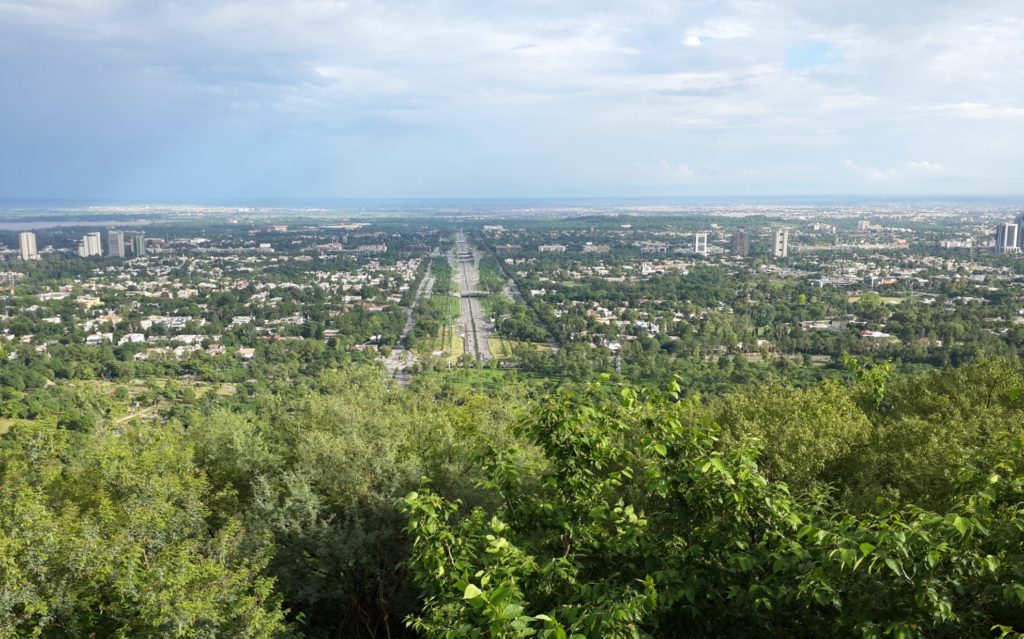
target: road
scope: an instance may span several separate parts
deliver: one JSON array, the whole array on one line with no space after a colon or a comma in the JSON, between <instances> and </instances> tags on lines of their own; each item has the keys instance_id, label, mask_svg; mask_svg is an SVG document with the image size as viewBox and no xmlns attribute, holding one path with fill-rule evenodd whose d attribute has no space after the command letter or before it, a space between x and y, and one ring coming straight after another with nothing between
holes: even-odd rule
<instances>
[{"instance_id":1,"label":"road","mask_svg":"<svg viewBox=\"0 0 1024 639\"><path fill-rule=\"evenodd\" d=\"M470 246L464 233L460 230L456 236L455 248L449 253L449 259L459 281L460 313L456 328L458 334L462 336L464 343L464 352L476 360L487 361L493 357L489 349L488 338L491 334L493 328L483 311L480 301L481 293L477 291L479 280L479 269L480 253L476 248Z\"/></svg>"},{"instance_id":2,"label":"road","mask_svg":"<svg viewBox=\"0 0 1024 639\"><path fill-rule=\"evenodd\" d=\"M422 299L429 299L432 295L435 278L431 273L429 264L418 288L411 307L406 310L407 320L396 344L385 364L389 377L393 377L403 384L408 384L409 376L404 370L413 363L414 359L412 352L404 347L405 341L414 324L413 311Z\"/></svg>"}]
</instances>

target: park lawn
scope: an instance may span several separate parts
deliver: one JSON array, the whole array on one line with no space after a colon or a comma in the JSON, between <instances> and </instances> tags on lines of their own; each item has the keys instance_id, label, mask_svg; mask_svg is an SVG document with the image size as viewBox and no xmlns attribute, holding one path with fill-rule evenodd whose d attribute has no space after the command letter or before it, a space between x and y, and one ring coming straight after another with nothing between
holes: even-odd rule
<instances>
[{"instance_id":1,"label":"park lawn","mask_svg":"<svg viewBox=\"0 0 1024 639\"><path fill-rule=\"evenodd\" d=\"M761 353L752 353L748 352L741 355L749 363L759 364L769 360L785 358L795 362L799 362L803 360L803 355L790 354L784 355L776 353L768 353L767 357ZM812 355L810 358L810 365L816 367L825 367L833 361L832 356L826 355Z\"/></svg>"},{"instance_id":2,"label":"park lawn","mask_svg":"<svg viewBox=\"0 0 1024 639\"><path fill-rule=\"evenodd\" d=\"M455 331L455 321L461 313L460 298L453 296L436 296L429 301L439 310L447 313L448 321L441 326L437 335L432 339L423 341L422 346L412 350L417 357L427 357L438 351L443 351L448 354L447 361L454 362L464 353L464 344L462 339Z\"/></svg>"},{"instance_id":3,"label":"park lawn","mask_svg":"<svg viewBox=\"0 0 1024 639\"><path fill-rule=\"evenodd\" d=\"M910 299L910 298L890 296L880 296L881 301L886 304L890 304L894 305L899 304ZM858 295L848 296L848 303L852 303L857 301L862 297Z\"/></svg>"},{"instance_id":4,"label":"park lawn","mask_svg":"<svg viewBox=\"0 0 1024 639\"><path fill-rule=\"evenodd\" d=\"M192 378L158 377L154 377L146 379L133 379L123 383L106 380L93 380L89 382L94 388L106 390L113 392L118 388L125 388L133 398L147 391L150 384L156 387L162 386L172 382L186 388L190 388L198 393L207 392L212 389L219 395L232 395L235 391L235 385L230 383L209 382Z\"/></svg>"},{"instance_id":5,"label":"park lawn","mask_svg":"<svg viewBox=\"0 0 1024 639\"><path fill-rule=\"evenodd\" d=\"M511 355L511 348L503 337L491 335L487 338L489 351L493 357L501 359Z\"/></svg>"},{"instance_id":6,"label":"park lawn","mask_svg":"<svg viewBox=\"0 0 1024 639\"><path fill-rule=\"evenodd\" d=\"M444 301L448 304L447 313L449 320L441 329L441 334L438 341L438 347L433 350L442 350L448 353L448 361L453 362L459 358L464 352L464 340L455 332L455 323L461 313L461 301L459 297L453 296L445 296Z\"/></svg>"},{"instance_id":7,"label":"park lawn","mask_svg":"<svg viewBox=\"0 0 1024 639\"><path fill-rule=\"evenodd\" d=\"M452 362L456 361L464 352L464 340L456 334L454 330L450 330L449 333L448 343L445 349L449 354L448 360Z\"/></svg>"},{"instance_id":8,"label":"park lawn","mask_svg":"<svg viewBox=\"0 0 1024 639\"><path fill-rule=\"evenodd\" d=\"M488 344L491 354L498 359L511 357L513 353L513 349L523 346L527 346L536 350L551 350L548 344L509 339L498 335L491 335L488 339Z\"/></svg>"},{"instance_id":9,"label":"park lawn","mask_svg":"<svg viewBox=\"0 0 1024 639\"><path fill-rule=\"evenodd\" d=\"M453 323L461 314L461 298L453 295L445 298L448 303L448 315Z\"/></svg>"}]
</instances>

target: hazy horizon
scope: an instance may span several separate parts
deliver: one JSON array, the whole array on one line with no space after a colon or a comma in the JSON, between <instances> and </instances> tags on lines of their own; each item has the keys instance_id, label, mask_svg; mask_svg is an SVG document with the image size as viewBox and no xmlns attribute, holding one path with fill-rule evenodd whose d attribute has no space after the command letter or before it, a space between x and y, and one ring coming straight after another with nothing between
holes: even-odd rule
<instances>
[{"instance_id":1,"label":"hazy horizon","mask_svg":"<svg viewBox=\"0 0 1024 639\"><path fill-rule=\"evenodd\" d=\"M0 197L0 212L21 209L83 210L88 208L149 207L170 207L282 208L286 209L327 208L334 206L385 205L417 207L455 205L537 204L551 207L566 206L639 206L712 204L717 205L841 205L846 206L887 204L926 205L930 203L943 204L975 204L1024 205L1024 194L917 194L897 195L875 194L793 194L768 195L750 194L651 195L563 196L471 196L391 197L383 196L361 197L320 197L316 196L171 199L62 197Z\"/></svg>"}]
</instances>

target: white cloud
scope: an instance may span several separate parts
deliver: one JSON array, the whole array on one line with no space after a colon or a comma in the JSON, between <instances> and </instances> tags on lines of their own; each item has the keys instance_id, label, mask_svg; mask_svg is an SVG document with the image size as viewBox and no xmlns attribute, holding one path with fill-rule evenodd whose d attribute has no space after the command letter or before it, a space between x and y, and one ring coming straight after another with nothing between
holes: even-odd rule
<instances>
[{"instance_id":1,"label":"white cloud","mask_svg":"<svg viewBox=\"0 0 1024 639\"><path fill-rule=\"evenodd\" d=\"M708 183L707 161L732 177L772 174L776 190L812 186L844 192L867 185L896 185L982 175L1007 191L1018 187L1024 159L1024 4L1001 0L966 3L916 3L879 10L882 0L840 6L812 1L680 3L663 0L636 0L627 6L606 1L568 0L564 4L453 0L412 3L387 0L59 0L0 0L0 75L24 84L0 102L0 118L20 144L6 148L10 157L37 157L40 176L50 163L59 172L64 156L112 138L136 149L116 124L130 118L144 130L217 129L224 116L252 135L253 148L271 147L266 131L321 141L326 149L347 149L352 136L366 141L363 158L385 147L393 155L436 158L429 169L459 187L464 166L499 166L512 177L519 174L601 180L621 169L622 158L701 157L701 165L652 160L629 175L639 183ZM787 51L808 43L830 44L830 65L797 71L787 67ZM28 142L30 132L82 141L79 150L56 143L50 156ZM381 181L426 180L412 168L382 174ZM786 164L825 167L819 174L770 173ZM0 173L0 194L29 168ZM957 172L935 161L954 156ZM835 167L836 154L858 159ZM931 158L899 163L889 158ZM76 104L74 116L60 105Z\"/></svg>"},{"instance_id":2,"label":"white cloud","mask_svg":"<svg viewBox=\"0 0 1024 639\"><path fill-rule=\"evenodd\" d=\"M748 23L732 21L713 21L699 27L688 29L684 39L684 44L689 47L698 47L707 42L717 40L735 40L749 37L755 32Z\"/></svg>"},{"instance_id":3,"label":"white cloud","mask_svg":"<svg viewBox=\"0 0 1024 639\"><path fill-rule=\"evenodd\" d=\"M728 40L747 38L754 33L753 27L748 23L736 21L724 21L720 20L706 23L700 27L687 31L688 38L691 35L705 39Z\"/></svg>"},{"instance_id":4,"label":"white cloud","mask_svg":"<svg viewBox=\"0 0 1024 639\"><path fill-rule=\"evenodd\" d=\"M931 173L935 174L942 173L947 173L951 171L948 168L938 163L926 161L911 161L906 163L906 169L911 172L926 173Z\"/></svg>"},{"instance_id":5,"label":"white cloud","mask_svg":"<svg viewBox=\"0 0 1024 639\"><path fill-rule=\"evenodd\" d=\"M666 161L661 161L661 167L671 181L680 182L684 182L689 181L695 177L695 171L685 164L671 164Z\"/></svg>"},{"instance_id":6,"label":"white cloud","mask_svg":"<svg viewBox=\"0 0 1024 639\"><path fill-rule=\"evenodd\" d=\"M920 107L915 110L925 113L938 115L943 117L956 118L968 120L1003 120L1007 121L1024 120L1024 107L1009 105L994 105L986 103L966 102L952 104L942 104Z\"/></svg>"},{"instance_id":7,"label":"white cloud","mask_svg":"<svg viewBox=\"0 0 1024 639\"><path fill-rule=\"evenodd\" d=\"M693 180L697 175L696 171L686 164L669 162L668 160L662 160L656 164L656 173L658 182L666 182L672 184L678 184L687 183Z\"/></svg>"},{"instance_id":8,"label":"white cloud","mask_svg":"<svg viewBox=\"0 0 1024 639\"><path fill-rule=\"evenodd\" d=\"M938 163L929 161L908 161L901 165L888 168L880 168L872 166L862 166L848 159L843 162L844 167L849 171L864 178L867 182L882 183L917 180L942 176L949 176L954 173L950 168Z\"/></svg>"},{"instance_id":9,"label":"white cloud","mask_svg":"<svg viewBox=\"0 0 1024 639\"><path fill-rule=\"evenodd\" d=\"M340 66L315 66L312 71L316 76L330 82L330 86L343 93L358 96L381 95L393 95L398 94L407 89L408 85L403 81L373 70Z\"/></svg>"}]
</instances>

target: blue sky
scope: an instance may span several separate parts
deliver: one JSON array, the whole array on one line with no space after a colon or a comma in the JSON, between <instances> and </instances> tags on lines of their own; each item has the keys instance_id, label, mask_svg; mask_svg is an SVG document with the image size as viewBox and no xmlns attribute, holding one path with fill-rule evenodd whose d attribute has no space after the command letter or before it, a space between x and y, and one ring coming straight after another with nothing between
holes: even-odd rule
<instances>
[{"instance_id":1,"label":"blue sky","mask_svg":"<svg viewBox=\"0 0 1024 639\"><path fill-rule=\"evenodd\" d=\"M1024 171L1024 2L922 0L839 2L820 0L753 1L447 0L0 0L0 197L64 197L177 201L271 197L442 197L787 194L1021 194Z\"/></svg>"}]
</instances>

